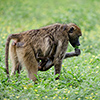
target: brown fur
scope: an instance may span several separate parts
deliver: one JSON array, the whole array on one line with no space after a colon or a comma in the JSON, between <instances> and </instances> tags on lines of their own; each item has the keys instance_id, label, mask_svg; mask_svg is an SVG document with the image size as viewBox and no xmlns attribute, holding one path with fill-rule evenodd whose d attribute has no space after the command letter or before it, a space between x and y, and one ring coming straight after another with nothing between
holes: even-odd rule
<instances>
[{"instance_id":1,"label":"brown fur","mask_svg":"<svg viewBox=\"0 0 100 100\"><path fill-rule=\"evenodd\" d=\"M77 37L81 36L81 32L80 28L76 25L72 23L69 24L54 24L49 26L34 30L31 30L17 34L12 34L9 36L8 36L6 44L6 49L5 47L6 52L5 57L7 73L7 74L9 78L8 61L8 55L9 43L12 38L17 44L17 42L22 43L21 46L17 47L18 46L12 45L10 47L10 55L13 66L12 69L12 73L14 73L14 72L19 65L18 62L19 62L21 66L25 66L28 72L28 77L34 81L36 80L36 76L34 75L37 75L38 67L38 63L36 57L36 56L40 50L40 57L48 57L48 56L52 50L54 43L57 45L56 50L53 55L53 53L50 54L53 56L54 56L53 59L53 63L55 67L55 74L60 74L62 61L65 55L66 49L67 51L68 42L71 38L73 40ZM73 26L73 33L74 34L70 33L70 30ZM76 42L74 41L71 43L74 47ZM57 80L59 78L58 76ZM73 44L74 42L74 46Z\"/></svg>"}]
</instances>

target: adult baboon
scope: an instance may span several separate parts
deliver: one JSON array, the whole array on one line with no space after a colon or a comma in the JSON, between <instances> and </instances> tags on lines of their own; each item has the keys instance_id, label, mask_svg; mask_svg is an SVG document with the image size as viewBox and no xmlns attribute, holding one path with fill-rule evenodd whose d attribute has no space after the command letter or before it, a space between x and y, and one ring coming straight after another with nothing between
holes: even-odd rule
<instances>
[{"instance_id":1,"label":"adult baboon","mask_svg":"<svg viewBox=\"0 0 100 100\"><path fill-rule=\"evenodd\" d=\"M39 57L48 57L48 59L50 55L49 55L55 43L56 45L56 51L54 53L53 62L55 69L55 74L60 74L61 69L62 61L64 58L66 50L67 50L68 42L69 41L73 47L78 46L80 45L79 41L79 37L82 35L81 32L80 28L75 24L74 23L71 23L67 24L55 24L44 27L39 29L33 30L31 30L24 32L16 34L12 34L8 36L6 44L6 46L5 50L6 50L5 56L5 60L7 72L8 77L9 77L8 62L8 49L10 52L11 61L13 65L12 69L12 73L14 73L15 70L19 65L24 66L25 66L28 72L28 77L34 81L36 80L36 77L38 69L38 63L36 57L39 51L40 53ZM9 48L9 44L11 39L13 39L17 44L17 42L22 44L18 47L13 45L10 46L10 51ZM56 79L57 79L60 77L58 76Z\"/></svg>"}]
</instances>

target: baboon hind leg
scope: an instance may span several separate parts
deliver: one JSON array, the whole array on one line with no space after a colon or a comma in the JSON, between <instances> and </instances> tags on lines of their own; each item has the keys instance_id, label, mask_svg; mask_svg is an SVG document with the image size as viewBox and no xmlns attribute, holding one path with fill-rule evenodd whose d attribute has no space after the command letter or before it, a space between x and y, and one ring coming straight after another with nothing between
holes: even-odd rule
<instances>
[{"instance_id":1,"label":"baboon hind leg","mask_svg":"<svg viewBox=\"0 0 100 100\"><path fill-rule=\"evenodd\" d=\"M26 67L26 68L28 72L28 76L30 79L31 80L35 81L36 79L36 77L38 69L38 64L34 54L34 52L31 47L32 46L27 45L29 46L27 46L23 48L17 48L17 52L18 58L20 63L21 61L21 65Z\"/></svg>"},{"instance_id":2,"label":"baboon hind leg","mask_svg":"<svg viewBox=\"0 0 100 100\"><path fill-rule=\"evenodd\" d=\"M10 53L10 58L12 63L12 67L11 74L12 75L16 73L17 70L19 74L20 73L21 67L19 62L18 59L16 51L16 47L17 46L13 45L13 42L10 46L9 55Z\"/></svg>"}]
</instances>

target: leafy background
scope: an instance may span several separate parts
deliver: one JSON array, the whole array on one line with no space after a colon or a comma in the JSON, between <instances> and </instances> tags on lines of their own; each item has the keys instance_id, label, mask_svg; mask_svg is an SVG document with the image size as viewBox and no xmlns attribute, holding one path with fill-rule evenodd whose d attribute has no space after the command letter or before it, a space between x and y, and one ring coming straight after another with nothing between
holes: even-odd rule
<instances>
[{"instance_id":1,"label":"leafy background","mask_svg":"<svg viewBox=\"0 0 100 100\"><path fill-rule=\"evenodd\" d=\"M0 100L53 100L51 99L57 100L61 100L65 99L72 100L100 100L100 0L47 0L0 0ZM81 28L83 35L80 39L81 45L80 47L81 51L81 55L78 57L69 58L63 61L60 80L55 81L54 78L57 76L54 76L54 69L53 67L49 70L45 72L38 72L38 79L37 84L35 84L27 78L27 73L25 69L22 70L20 78L16 77L19 75L11 76L11 80L8 84L6 77L5 68L5 63L4 59L5 55L5 43L8 35L13 33L17 33L28 30L33 29L39 28L53 23L58 23L56 22L63 23L67 23L71 22L75 23ZM73 51L74 49L69 45L67 52ZM10 65L10 70L11 68L11 63Z\"/></svg>"}]
</instances>

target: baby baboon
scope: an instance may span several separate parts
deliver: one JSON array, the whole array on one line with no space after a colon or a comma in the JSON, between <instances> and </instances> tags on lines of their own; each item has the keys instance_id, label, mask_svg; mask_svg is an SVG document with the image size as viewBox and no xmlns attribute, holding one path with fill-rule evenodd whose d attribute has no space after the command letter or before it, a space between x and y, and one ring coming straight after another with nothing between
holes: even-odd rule
<instances>
[{"instance_id":1,"label":"baby baboon","mask_svg":"<svg viewBox=\"0 0 100 100\"><path fill-rule=\"evenodd\" d=\"M54 64L53 63L53 59L48 58L48 59L44 61L39 64L41 67L38 68L39 71L46 71L51 68ZM80 55L81 51L79 50L81 49L75 48L75 52L70 52L65 54L64 59L71 57L77 56Z\"/></svg>"},{"instance_id":2,"label":"baby baboon","mask_svg":"<svg viewBox=\"0 0 100 100\"><path fill-rule=\"evenodd\" d=\"M8 62L8 54L9 50L10 52L11 61L13 65L12 69L12 73L14 73L16 69L19 65L24 66L25 66L28 72L28 77L34 81L36 80L36 77L38 69L38 60L37 62L38 57L36 58L39 50L40 52L40 57L45 57L51 59L53 64L55 68L55 74L60 74L61 67L62 63L63 58L64 60L66 49L67 51L68 41L69 41L73 47L81 45L80 44L78 38L82 35L81 32L80 28L76 25L72 23L69 24L55 24L38 29L34 30L31 30L24 32L16 34L12 34L8 36L6 44L6 46L5 51L6 49L5 58L6 68L8 77L9 77ZM14 44L10 46L10 51L9 48L9 44L11 39L13 39L15 41L16 47ZM56 48L52 46L54 46L54 44L56 44ZM53 49L51 48L55 48L54 51L52 51ZM55 78L58 79L59 77ZM49 59L48 61L50 61ZM21 46L18 46L19 45Z\"/></svg>"}]
</instances>

